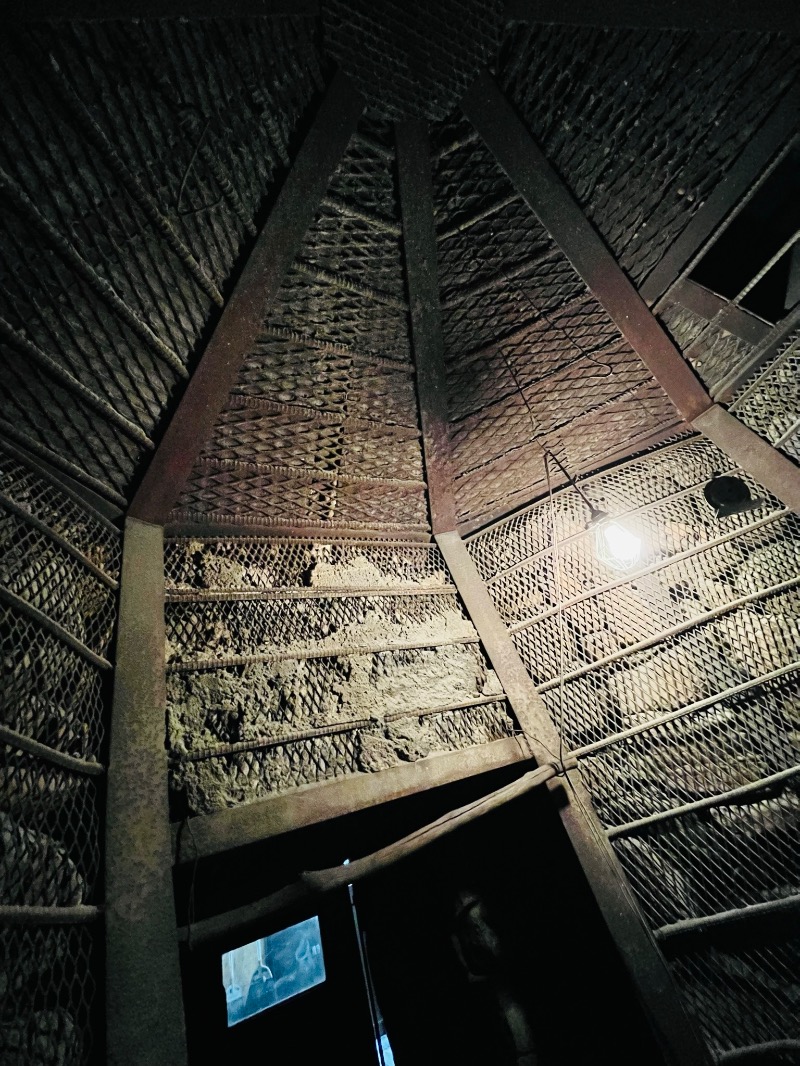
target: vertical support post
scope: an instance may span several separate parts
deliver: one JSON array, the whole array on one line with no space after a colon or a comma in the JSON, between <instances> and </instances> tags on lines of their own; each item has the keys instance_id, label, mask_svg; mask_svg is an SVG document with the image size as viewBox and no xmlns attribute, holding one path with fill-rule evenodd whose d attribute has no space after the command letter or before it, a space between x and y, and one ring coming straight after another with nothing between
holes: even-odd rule
<instances>
[{"instance_id":1,"label":"vertical support post","mask_svg":"<svg viewBox=\"0 0 800 1066\"><path fill-rule=\"evenodd\" d=\"M577 769L571 769L561 778L550 779L545 786L554 798L560 817L596 901L634 985L669 1066L710 1066L710 1056L684 1009L666 963L638 907L630 887L602 827ZM560 762L561 739L475 566L459 534L448 531L435 537L463 602L538 762Z\"/></svg>"},{"instance_id":2,"label":"vertical support post","mask_svg":"<svg viewBox=\"0 0 800 1066\"><path fill-rule=\"evenodd\" d=\"M164 584L162 527L128 518L125 524L108 783L106 851L106 895L108 1062L112 1066L182 1066L187 1058L172 878L172 859L167 792L167 756L165 742Z\"/></svg>"},{"instance_id":3,"label":"vertical support post","mask_svg":"<svg viewBox=\"0 0 800 1066\"><path fill-rule=\"evenodd\" d=\"M440 313L436 239L429 149L426 124L423 120L410 120L397 125L395 129L400 199L410 308L412 345L415 361L421 424L432 528L434 533L455 529L456 517L450 437L447 416L446 385Z\"/></svg>"}]
</instances>

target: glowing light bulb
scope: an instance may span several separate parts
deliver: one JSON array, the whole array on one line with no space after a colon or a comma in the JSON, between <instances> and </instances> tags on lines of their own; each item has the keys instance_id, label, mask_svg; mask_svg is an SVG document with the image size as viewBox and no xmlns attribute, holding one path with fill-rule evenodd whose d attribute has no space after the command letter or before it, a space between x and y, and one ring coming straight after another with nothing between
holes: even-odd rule
<instances>
[{"instance_id":1,"label":"glowing light bulb","mask_svg":"<svg viewBox=\"0 0 800 1066\"><path fill-rule=\"evenodd\" d=\"M595 537L596 553L599 560L613 569L624 571L628 570L637 564L641 556L642 540L616 520L605 518L595 526Z\"/></svg>"}]
</instances>

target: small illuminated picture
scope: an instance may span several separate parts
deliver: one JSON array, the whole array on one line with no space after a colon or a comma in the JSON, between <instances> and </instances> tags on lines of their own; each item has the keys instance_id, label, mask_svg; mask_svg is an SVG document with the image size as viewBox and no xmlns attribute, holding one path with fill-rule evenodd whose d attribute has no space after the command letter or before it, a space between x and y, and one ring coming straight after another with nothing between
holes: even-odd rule
<instances>
[{"instance_id":1,"label":"small illuminated picture","mask_svg":"<svg viewBox=\"0 0 800 1066\"><path fill-rule=\"evenodd\" d=\"M222 977L225 990L227 1009L227 1025L231 1027L271 1007L324 982L326 975L320 933L319 920L316 916L267 937L239 947L222 955Z\"/></svg>"}]
</instances>

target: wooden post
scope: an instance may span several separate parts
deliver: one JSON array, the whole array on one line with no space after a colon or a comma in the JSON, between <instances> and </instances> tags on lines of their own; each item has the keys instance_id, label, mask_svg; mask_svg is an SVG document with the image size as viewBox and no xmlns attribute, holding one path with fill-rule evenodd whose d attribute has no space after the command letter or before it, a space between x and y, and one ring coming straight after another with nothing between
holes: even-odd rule
<instances>
[{"instance_id":1,"label":"wooden post","mask_svg":"<svg viewBox=\"0 0 800 1066\"><path fill-rule=\"evenodd\" d=\"M172 877L172 854L168 807L166 725L163 539L163 528L129 518L125 524L108 780L106 862L107 1012L108 1063L112 1066L183 1066L187 1058Z\"/></svg>"}]
</instances>

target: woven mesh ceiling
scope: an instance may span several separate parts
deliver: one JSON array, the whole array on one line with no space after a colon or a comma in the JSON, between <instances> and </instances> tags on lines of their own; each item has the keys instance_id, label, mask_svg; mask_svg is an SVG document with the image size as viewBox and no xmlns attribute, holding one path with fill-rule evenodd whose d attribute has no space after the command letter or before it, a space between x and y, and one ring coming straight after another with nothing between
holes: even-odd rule
<instances>
[{"instance_id":1,"label":"woven mesh ceiling","mask_svg":"<svg viewBox=\"0 0 800 1066\"><path fill-rule=\"evenodd\" d=\"M479 70L490 61L499 48L504 21L503 4L499 0L429 3L419 0L404 3L391 0L332 0L323 5L323 27L327 50L353 80L368 101L383 115L394 120L410 117L443 118L450 112Z\"/></svg>"}]
</instances>

